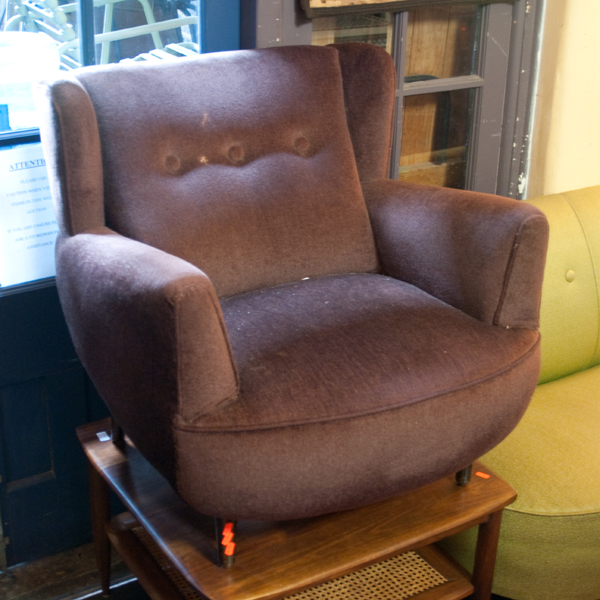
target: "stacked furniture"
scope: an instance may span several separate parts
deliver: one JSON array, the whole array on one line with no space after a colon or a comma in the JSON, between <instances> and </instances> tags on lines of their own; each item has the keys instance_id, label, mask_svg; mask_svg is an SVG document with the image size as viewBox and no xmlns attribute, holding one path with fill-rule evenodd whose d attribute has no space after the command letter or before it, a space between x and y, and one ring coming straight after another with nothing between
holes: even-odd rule
<instances>
[{"instance_id":1,"label":"stacked furniture","mask_svg":"<svg viewBox=\"0 0 600 600\"><path fill-rule=\"evenodd\" d=\"M38 89L41 135L60 228L56 257L58 293L78 355L119 426L114 428L117 444L122 430L141 455L194 511L215 518L222 565L232 564L234 521L276 521L319 517L392 499L462 471L510 433L526 410L539 374L539 303L548 232L546 217L533 206L492 195L406 184L388 179L395 104L395 68L390 54L367 44L341 44L330 47L284 47L79 69ZM497 504L474 521L481 523L501 508ZM498 519L483 537L495 539ZM489 579L494 553L485 551ZM426 535L434 543L442 532Z\"/></svg>"}]
</instances>

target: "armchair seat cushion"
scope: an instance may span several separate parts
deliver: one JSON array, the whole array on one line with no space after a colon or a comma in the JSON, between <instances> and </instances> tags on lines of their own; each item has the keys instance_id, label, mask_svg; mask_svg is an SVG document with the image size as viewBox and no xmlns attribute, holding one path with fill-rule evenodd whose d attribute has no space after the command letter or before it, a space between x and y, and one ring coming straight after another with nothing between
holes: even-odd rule
<instances>
[{"instance_id":1,"label":"armchair seat cushion","mask_svg":"<svg viewBox=\"0 0 600 600\"><path fill-rule=\"evenodd\" d=\"M419 486L463 467L503 439L522 416L534 385L523 385L523 381L534 381L539 362L538 333L528 329L506 329L484 324L407 283L381 275L351 274L311 279L239 295L222 301L222 309L240 379L240 395L223 407L185 422L180 418L177 429L178 487L185 500L205 513L261 518L275 514L288 518L343 509ZM287 501L277 491L286 489ZM514 395L506 394L514 386Z\"/></svg>"}]
</instances>

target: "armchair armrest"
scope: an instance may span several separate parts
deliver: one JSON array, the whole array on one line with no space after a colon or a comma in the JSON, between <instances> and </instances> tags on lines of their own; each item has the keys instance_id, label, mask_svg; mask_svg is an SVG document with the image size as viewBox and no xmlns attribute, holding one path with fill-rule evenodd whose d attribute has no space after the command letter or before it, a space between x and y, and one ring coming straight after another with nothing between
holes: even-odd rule
<instances>
[{"instance_id":1,"label":"armchair armrest","mask_svg":"<svg viewBox=\"0 0 600 600\"><path fill-rule=\"evenodd\" d=\"M543 214L526 203L493 195L411 184L390 180L366 182L363 187L381 263L384 273L412 284L483 322L504 327L538 328L541 291L548 236L548 224Z\"/></svg>"},{"instance_id":2,"label":"armchair armrest","mask_svg":"<svg viewBox=\"0 0 600 600\"><path fill-rule=\"evenodd\" d=\"M57 245L58 291L76 349L92 380L117 421L121 423L140 450L157 463L164 475L171 476L175 458L164 450L173 447L170 438L173 419L190 421L236 396L238 389L237 375L219 303L211 282L203 272L180 258L122 236L102 227L70 237L59 238Z\"/></svg>"}]
</instances>

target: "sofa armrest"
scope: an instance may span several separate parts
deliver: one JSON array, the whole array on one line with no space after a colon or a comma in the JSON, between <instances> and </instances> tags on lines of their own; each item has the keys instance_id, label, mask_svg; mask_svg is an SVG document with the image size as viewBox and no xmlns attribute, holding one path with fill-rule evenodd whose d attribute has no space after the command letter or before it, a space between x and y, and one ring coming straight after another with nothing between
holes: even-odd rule
<instances>
[{"instance_id":1,"label":"sofa armrest","mask_svg":"<svg viewBox=\"0 0 600 600\"><path fill-rule=\"evenodd\" d=\"M487 194L412 184L390 180L379 180L363 184L363 189L369 212L383 272L412 284L485 323L506 327L538 328L541 291L548 236L548 224L543 214L532 206L515 200Z\"/></svg>"},{"instance_id":2,"label":"sofa armrest","mask_svg":"<svg viewBox=\"0 0 600 600\"><path fill-rule=\"evenodd\" d=\"M236 396L238 389L237 375L219 303L211 282L204 273L184 260L115 233L103 227L70 237L59 238L57 245L57 283L60 299L77 352L96 387L114 416L143 453L163 467L163 474L172 475L173 459L165 449L172 448L171 427L174 418L190 421Z\"/></svg>"}]
</instances>

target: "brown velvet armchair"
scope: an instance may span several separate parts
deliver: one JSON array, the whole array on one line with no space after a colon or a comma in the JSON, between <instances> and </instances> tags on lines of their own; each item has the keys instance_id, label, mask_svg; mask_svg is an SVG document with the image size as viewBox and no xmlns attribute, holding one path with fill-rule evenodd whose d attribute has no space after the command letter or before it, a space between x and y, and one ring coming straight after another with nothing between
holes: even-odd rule
<instances>
[{"instance_id":1,"label":"brown velvet armchair","mask_svg":"<svg viewBox=\"0 0 600 600\"><path fill-rule=\"evenodd\" d=\"M548 222L533 206L490 195L405 184L387 179L394 111L394 65L384 50L359 43L323 47L288 47L216 54L166 63L85 68L39 87L38 102L43 115L42 138L61 230L57 246L57 286L78 354L111 412L133 442L187 503L202 513L229 519L277 520L318 515L371 503L425 484L459 470L500 442L520 420L537 383L539 364L538 317Z\"/></svg>"}]
</instances>

